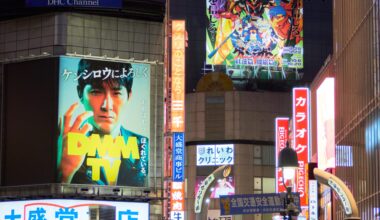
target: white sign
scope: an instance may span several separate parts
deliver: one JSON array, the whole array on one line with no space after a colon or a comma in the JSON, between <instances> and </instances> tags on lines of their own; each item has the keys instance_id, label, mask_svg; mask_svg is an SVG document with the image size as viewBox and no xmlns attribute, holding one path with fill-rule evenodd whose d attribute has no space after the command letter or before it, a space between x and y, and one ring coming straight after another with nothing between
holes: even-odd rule
<instances>
[{"instance_id":1,"label":"white sign","mask_svg":"<svg viewBox=\"0 0 380 220\"><path fill-rule=\"evenodd\" d=\"M137 220L144 220L149 219L149 203L125 202L97 201L95 200L73 200L53 199L51 200L32 200L8 202L0 202L0 219L45 219L68 220L91 219L91 215L99 214L99 219L118 220L128 220L132 219Z\"/></svg>"},{"instance_id":2,"label":"white sign","mask_svg":"<svg viewBox=\"0 0 380 220\"><path fill-rule=\"evenodd\" d=\"M318 220L318 189L317 180L309 180L309 220Z\"/></svg>"},{"instance_id":3,"label":"white sign","mask_svg":"<svg viewBox=\"0 0 380 220\"><path fill-rule=\"evenodd\" d=\"M213 174L212 174L206 178L202 183L196 195L195 202L195 206L194 204L195 209L195 213L200 213L202 208L202 202L207 189L208 189L210 185L214 180L215 178Z\"/></svg>"},{"instance_id":4,"label":"white sign","mask_svg":"<svg viewBox=\"0 0 380 220\"><path fill-rule=\"evenodd\" d=\"M329 180L328 178L328 185L332 188L333 188L336 193L340 199L344 208L346 215L351 215L352 213L352 208L347 196L343 190L335 181L330 178Z\"/></svg>"},{"instance_id":5,"label":"white sign","mask_svg":"<svg viewBox=\"0 0 380 220\"><path fill-rule=\"evenodd\" d=\"M185 216L184 211L171 211L170 214L170 220L184 220L185 218Z\"/></svg>"},{"instance_id":6,"label":"white sign","mask_svg":"<svg viewBox=\"0 0 380 220\"><path fill-rule=\"evenodd\" d=\"M222 144L220 145L197 145L197 166L210 166L229 165L233 165L234 163L234 145L232 144Z\"/></svg>"}]
</instances>

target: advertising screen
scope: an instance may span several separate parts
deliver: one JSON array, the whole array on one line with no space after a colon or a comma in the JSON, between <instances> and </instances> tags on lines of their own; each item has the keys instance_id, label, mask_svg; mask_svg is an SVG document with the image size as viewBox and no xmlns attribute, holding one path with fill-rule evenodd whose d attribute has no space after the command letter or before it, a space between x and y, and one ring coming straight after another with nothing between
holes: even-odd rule
<instances>
[{"instance_id":1,"label":"advertising screen","mask_svg":"<svg viewBox=\"0 0 380 220\"><path fill-rule=\"evenodd\" d=\"M318 154L318 168L324 170L327 168L335 168L335 111L334 104L335 106L334 97L334 78L328 77L322 83L317 90L317 132Z\"/></svg>"},{"instance_id":2,"label":"advertising screen","mask_svg":"<svg viewBox=\"0 0 380 220\"><path fill-rule=\"evenodd\" d=\"M26 0L25 2L27 7L93 7L112 8L121 8L122 6L122 0Z\"/></svg>"},{"instance_id":3,"label":"advertising screen","mask_svg":"<svg viewBox=\"0 0 380 220\"><path fill-rule=\"evenodd\" d=\"M59 62L59 105L58 112L59 116L58 125L59 130L57 163L58 173L58 181L64 183L108 185L129 186L147 186L148 182L149 161L150 113L150 65L145 64L114 62L62 56Z\"/></svg>"},{"instance_id":4,"label":"advertising screen","mask_svg":"<svg viewBox=\"0 0 380 220\"><path fill-rule=\"evenodd\" d=\"M278 0L270 1L244 1L222 0L206 0L206 14L207 18L206 43L206 60L207 64L222 65L250 65L270 67L278 67L303 68L303 0L298 0L282 1Z\"/></svg>"},{"instance_id":5,"label":"advertising screen","mask_svg":"<svg viewBox=\"0 0 380 220\"><path fill-rule=\"evenodd\" d=\"M232 176L228 176L228 177L222 179L216 180L217 182L215 186L211 189L212 191L210 198L219 198L219 196L224 195L234 195L235 193L235 184L234 179ZM195 192L198 192L199 188L206 177L204 176L197 176L196 179Z\"/></svg>"},{"instance_id":6,"label":"advertising screen","mask_svg":"<svg viewBox=\"0 0 380 220\"><path fill-rule=\"evenodd\" d=\"M234 163L234 145L232 144L220 144L218 145L197 145L197 166L210 166L229 165L233 165Z\"/></svg>"},{"instance_id":7,"label":"advertising screen","mask_svg":"<svg viewBox=\"0 0 380 220\"><path fill-rule=\"evenodd\" d=\"M143 220L149 219L149 203L103 201L91 200L74 200L52 199L50 200L30 200L6 202L0 202L0 219L45 219L72 220L77 219L98 220L96 219L119 220L126 220L130 219Z\"/></svg>"}]
</instances>

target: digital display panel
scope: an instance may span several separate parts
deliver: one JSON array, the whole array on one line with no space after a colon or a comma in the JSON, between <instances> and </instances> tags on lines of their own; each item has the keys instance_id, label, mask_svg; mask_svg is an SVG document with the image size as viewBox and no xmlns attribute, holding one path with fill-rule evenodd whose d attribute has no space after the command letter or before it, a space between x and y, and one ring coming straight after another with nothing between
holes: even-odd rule
<instances>
[{"instance_id":1,"label":"digital display panel","mask_svg":"<svg viewBox=\"0 0 380 220\"><path fill-rule=\"evenodd\" d=\"M254 66L277 67L303 68L303 1L299 0L281 1L282 0L266 1L244 1L222 0L206 0L206 15L207 19L206 40L206 63L216 65L225 65L229 66L238 65L249 65Z\"/></svg>"},{"instance_id":2,"label":"digital display panel","mask_svg":"<svg viewBox=\"0 0 380 220\"><path fill-rule=\"evenodd\" d=\"M148 182L149 161L150 113L150 65L146 64L115 62L86 59L78 57L71 57L61 56L59 63L59 115L58 126L59 130L57 163L58 171L58 181L64 183L106 185L135 186L147 186Z\"/></svg>"},{"instance_id":3,"label":"digital display panel","mask_svg":"<svg viewBox=\"0 0 380 220\"><path fill-rule=\"evenodd\" d=\"M212 189L211 187L212 192L211 193L210 198L218 198L222 195L234 195L235 193L235 184L234 179L232 176L228 176L228 177L222 179L216 180L216 184ZM207 177L203 176L197 176L196 179L195 192L197 193L202 183L205 179Z\"/></svg>"},{"instance_id":4,"label":"digital display panel","mask_svg":"<svg viewBox=\"0 0 380 220\"><path fill-rule=\"evenodd\" d=\"M122 6L122 0L26 0L25 2L27 7L93 7L112 8L121 8Z\"/></svg>"},{"instance_id":5,"label":"digital display panel","mask_svg":"<svg viewBox=\"0 0 380 220\"><path fill-rule=\"evenodd\" d=\"M210 166L229 165L233 165L234 163L234 145L232 144L220 144L218 145L197 145L197 166Z\"/></svg>"},{"instance_id":6,"label":"digital display panel","mask_svg":"<svg viewBox=\"0 0 380 220\"><path fill-rule=\"evenodd\" d=\"M89 200L74 200L52 199L50 200L30 200L6 202L0 202L0 219L45 219L71 220L78 219L82 219L95 220L99 219L116 220L130 219L143 220L149 219L149 203L127 202L121 202Z\"/></svg>"},{"instance_id":7,"label":"digital display panel","mask_svg":"<svg viewBox=\"0 0 380 220\"><path fill-rule=\"evenodd\" d=\"M329 168L335 168L335 119L334 82L334 78L328 76L322 83L317 90L316 94L317 102L317 139L318 149L318 168L322 170Z\"/></svg>"}]
</instances>

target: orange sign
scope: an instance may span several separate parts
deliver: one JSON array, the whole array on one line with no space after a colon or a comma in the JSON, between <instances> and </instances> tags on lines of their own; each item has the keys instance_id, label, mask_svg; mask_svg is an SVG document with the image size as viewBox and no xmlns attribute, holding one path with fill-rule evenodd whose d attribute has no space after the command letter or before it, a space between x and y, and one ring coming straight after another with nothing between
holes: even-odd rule
<instances>
[{"instance_id":1,"label":"orange sign","mask_svg":"<svg viewBox=\"0 0 380 220\"><path fill-rule=\"evenodd\" d=\"M172 182L171 193L171 198L170 196L171 204L171 211L184 211L184 203L185 199L184 188L184 182Z\"/></svg>"},{"instance_id":2,"label":"orange sign","mask_svg":"<svg viewBox=\"0 0 380 220\"><path fill-rule=\"evenodd\" d=\"M186 37L185 24L185 20L172 20L172 57L171 92L171 124L172 132L185 132L185 114L184 110L185 106L185 43Z\"/></svg>"}]
</instances>

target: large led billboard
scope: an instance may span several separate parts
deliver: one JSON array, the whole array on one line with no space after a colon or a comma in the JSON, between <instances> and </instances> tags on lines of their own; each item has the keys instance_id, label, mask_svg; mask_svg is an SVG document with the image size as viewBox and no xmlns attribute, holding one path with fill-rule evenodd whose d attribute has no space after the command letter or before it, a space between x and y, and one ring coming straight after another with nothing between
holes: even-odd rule
<instances>
[{"instance_id":1,"label":"large led billboard","mask_svg":"<svg viewBox=\"0 0 380 220\"><path fill-rule=\"evenodd\" d=\"M243 65L275 67L303 68L303 0L298 0L282 1L278 0L270 1L244 1L222 0L206 0L206 14L207 18L206 43L206 60L207 64L222 65Z\"/></svg>"},{"instance_id":2,"label":"large led billboard","mask_svg":"<svg viewBox=\"0 0 380 220\"><path fill-rule=\"evenodd\" d=\"M101 201L95 200L78 200L50 199L48 200L29 200L5 202L0 202L0 219L24 219L35 220L39 219L44 220L49 219L68 220L81 219L94 220L98 219L117 220L126 220L130 219L143 220L149 219L149 203L127 202Z\"/></svg>"},{"instance_id":3,"label":"large led billboard","mask_svg":"<svg viewBox=\"0 0 380 220\"><path fill-rule=\"evenodd\" d=\"M317 90L316 94L317 104L317 133L318 155L318 168L324 170L327 168L335 168L335 115L334 88L334 78L328 76L322 83Z\"/></svg>"},{"instance_id":4,"label":"large led billboard","mask_svg":"<svg viewBox=\"0 0 380 220\"><path fill-rule=\"evenodd\" d=\"M74 57L61 56L59 60L59 103L58 110L59 118L58 122L59 131L57 157L58 181L64 183L108 185L129 186L147 186L148 182L150 134L150 65L145 64L103 61Z\"/></svg>"}]
</instances>

